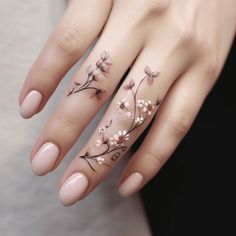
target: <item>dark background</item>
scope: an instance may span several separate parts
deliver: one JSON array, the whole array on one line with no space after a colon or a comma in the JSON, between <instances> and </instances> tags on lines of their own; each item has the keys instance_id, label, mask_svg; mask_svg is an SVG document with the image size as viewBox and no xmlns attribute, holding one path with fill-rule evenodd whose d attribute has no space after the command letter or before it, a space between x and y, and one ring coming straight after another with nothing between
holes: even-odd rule
<instances>
[{"instance_id":1,"label":"dark background","mask_svg":"<svg viewBox=\"0 0 236 236\"><path fill-rule=\"evenodd\" d=\"M235 84L236 64L234 63L236 59L236 43L235 40L227 61L218 81L206 100L192 128L174 154L159 173L141 192L142 197L154 236L205 236L217 235L236 236L236 203L235 185L236 175L235 169L236 125Z\"/></svg>"}]
</instances>

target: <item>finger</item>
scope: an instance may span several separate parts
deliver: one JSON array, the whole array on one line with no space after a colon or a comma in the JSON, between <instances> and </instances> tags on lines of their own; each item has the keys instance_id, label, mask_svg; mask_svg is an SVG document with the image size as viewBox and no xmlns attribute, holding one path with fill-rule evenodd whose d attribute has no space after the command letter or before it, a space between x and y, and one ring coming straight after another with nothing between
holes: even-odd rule
<instances>
[{"instance_id":1,"label":"finger","mask_svg":"<svg viewBox=\"0 0 236 236\"><path fill-rule=\"evenodd\" d=\"M41 53L33 65L28 74L19 97L20 109L21 116L24 118L29 118L42 109L56 88L60 81L72 66L78 61L89 46L100 32L104 25L108 17L111 7L111 0L98 1L94 0L87 1L83 0L73 0L70 1L67 9L62 19L49 39Z\"/></svg>"},{"instance_id":2,"label":"finger","mask_svg":"<svg viewBox=\"0 0 236 236\"><path fill-rule=\"evenodd\" d=\"M83 149L74 160L66 171L61 181L60 198L61 202L65 205L70 205L83 198L91 192L113 168L118 160L122 157L148 124L152 118L160 103L160 98L163 98L175 78L180 74L182 69L174 64L175 59L172 57L167 57L165 63L157 64L153 64L158 61L151 51L144 49L135 63L128 77L120 88L103 118L99 126ZM161 73L159 76L158 71L153 71L149 68L160 68ZM145 62L149 62L150 67L145 67ZM172 70L167 70L167 65L171 66ZM162 54L164 59L166 57Z\"/></svg>"},{"instance_id":3,"label":"finger","mask_svg":"<svg viewBox=\"0 0 236 236\"><path fill-rule=\"evenodd\" d=\"M202 104L212 85L209 81L205 79L205 74L204 74L194 70L183 75L174 85L164 100L155 120L150 130L141 146L131 159L125 169L120 180L120 184L119 191L121 195L125 197L130 195L142 188L153 176L155 176L160 169L165 163L174 151L191 126Z\"/></svg>"},{"instance_id":4,"label":"finger","mask_svg":"<svg viewBox=\"0 0 236 236\"><path fill-rule=\"evenodd\" d=\"M137 41L138 36L129 32L122 32L122 28L119 32L117 30L122 22L117 18L113 18L112 23L112 28L108 27L103 33L95 47L77 73L73 79L69 89L66 93L56 110L43 129L31 152L31 158L33 171L38 175L42 175L55 168L76 141L82 131L104 103L110 96L116 87L125 72L132 63L141 49L144 39L140 37ZM109 53L103 51L105 47ZM47 159L44 160L43 156L47 156ZM48 146L53 147L49 149ZM113 40L115 37L116 41Z\"/></svg>"}]
</instances>

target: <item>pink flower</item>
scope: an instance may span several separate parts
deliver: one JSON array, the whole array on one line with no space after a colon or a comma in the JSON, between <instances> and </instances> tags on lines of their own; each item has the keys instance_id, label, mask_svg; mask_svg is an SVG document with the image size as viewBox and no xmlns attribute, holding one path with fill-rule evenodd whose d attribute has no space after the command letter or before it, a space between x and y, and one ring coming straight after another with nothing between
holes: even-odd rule
<instances>
[{"instance_id":1,"label":"pink flower","mask_svg":"<svg viewBox=\"0 0 236 236\"><path fill-rule=\"evenodd\" d=\"M99 69L96 69L92 74L94 80L97 81L103 78L103 75Z\"/></svg>"},{"instance_id":2,"label":"pink flower","mask_svg":"<svg viewBox=\"0 0 236 236\"><path fill-rule=\"evenodd\" d=\"M129 106L129 102L125 99L121 100L123 101L117 103L117 109L118 109L120 113L124 110L128 110L127 109Z\"/></svg>"},{"instance_id":3,"label":"pink flower","mask_svg":"<svg viewBox=\"0 0 236 236\"><path fill-rule=\"evenodd\" d=\"M152 110L155 108L154 104L151 104L153 103L149 100L147 103L146 101L143 108L143 112L148 113L146 114L151 115L152 114Z\"/></svg>"},{"instance_id":4,"label":"pink flower","mask_svg":"<svg viewBox=\"0 0 236 236\"><path fill-rule=\"evenodd\" d=\"M116 146L120 145L124 145L125 141L129 140L129 133L128 135L126 130L119 130L114 136L110 138L110 145L114 145Z\"/></svg>"},{"instance_id":5,"label":"pink flower","mask_svg":"<svg viewBox=\"0 0 236 236\"><path fill-rule=\"evenodd\" d=\"M154 78L159 76L159 72L152 72L149 66L146 66L145 68L145 72L147 75L147 82L150 86L153 82L154 80Z\"/></svg>"},{"instance_id":6,"label":"pink flower","mask_svg":"<svg viewBox=\"0 0 236 236\"><path fill-rule=\"evenodd\" d=\"M108 52L104 51L101 55L101 59L104 61L108 59L110 55L109 54Z\"/></svg>"},{"instance_id":7,"label":"pink flower","mask_svg":"<svg viewBox=\"0 0 236 236\"><path fill-rule=\"evenodd\" d=\"M100 61L97 61L96 65L97 69L93 72L93 76L96 78L101 78L105 76L106 77L109 72L111 64L113 64L107 61L98 60Z\"/></svg>"},{"instance_id":8,"label":"pink flower","mask_svg":"<svg viewBox=\"0 0 236 236\"><path fill-rule=\"evenodd\" d=\"M96 66L99 68L103 62L103 61L104 60L100 59L96 62Z\"/></svg>"},{"instance_id":9,"label":"pink flower","mask_svg":"<svg viewBox=\"0 0 236 236\"><path fill-rule=\"evenodd\" d=\"M131 79L128 84L127 83L124 87L124 89L128 90L133 88L135 85L135 83L133 79Z\"/></svg>"},{"instance_id":10,"label":"pink flower","mask_svg":"<svg viewBox=\"0 0 236 236\"><path fill-rule=\"evenodd\" d=\"M87 69L87 71L86 71L88 75L92 75L97 68L96 65L90 65Z\"/></svg>"},{"instance_id":11,"label":"pink flower","mask_svg":"<svg viewBox=\"0 0 236 236\"><path fill-rule=\"evenodd\" d=\"M107 73L109 73L110 65L110 63L108 62L103 62L100 66L100 70L106 74Z\"/></svg>"}]
</instances>

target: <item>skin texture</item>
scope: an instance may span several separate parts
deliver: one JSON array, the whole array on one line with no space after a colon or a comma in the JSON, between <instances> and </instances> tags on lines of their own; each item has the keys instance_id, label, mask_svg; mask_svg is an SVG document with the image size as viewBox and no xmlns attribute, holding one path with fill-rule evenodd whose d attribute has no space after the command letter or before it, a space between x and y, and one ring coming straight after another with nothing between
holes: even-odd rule
<instances>
[{"instance_id":1,"label":"skin texture","mask_svg":"<svg viewBox=\"0 0 236 236\"><path fill-rule=\"evenodd\" d=\"M112 124L109 128L109 138L120 130L127 130L131 121L119 115L118 105L124 98L132 105L134 101L131 90L123 88L133 80L135 84L134 90L147 73L147 68L157 75L151 85L145 82L139 87L138 98L155 103L158 99L162 102L155 108L142 125L133 131L123 145L128 149L152 120L154 119L153 125L144 141L127 165L120 179L120 192L122 196L127 196L139 190L156 174L171 155L190 128L207 95L217 80L226 58L235 34L236 24L236 0L213 0L209 1L197 0L186 1L182 0L113 0L71 0L64 16L49 39L41 53L29 72L19 97L19 104L23 107L20 112L25 119L41 111L65 74L80 58L95 38L99 35L99 39L94 48L78 71L72 80L68 89L62 97L57 108L47 122L32 149L30 156L32 162L41 146L47 143L53 143L58 149L52 153L57 153L56 159L52 157L53 162L44 172L40 163L40 176L56 168L78 138L83 130L116 88L125 72L130 68L129 73L118 90L98 127L85 146L72 162L65 172L60 181L60 188L75 173L80 172L87 178L77 178L72 185L79 191L73 191L73 198L62 199L65 194L60 192L60 199L64 205L70 205L85 197L105 178L126 151L122 152L114 162L109 155L103 157L107 166L89 158L96 171L93 171L86 161L80 157L86 154L95 155L100 152L102 147L94 145L99 138L99 129L112 119ZM110 64L107 69L105 75L91 83L96 89L88 89L73 93L85 81L90 65L96 65L97 61L102 58L102 52L107 53ZM40 95L31 99L30 104L24 104L24 99L31 90L38 91L42 96L42 102L38 102ZM83 179L85 188L81 191L77 179ZM97 88L105 92L98 96L92 96ZM133 172L135 177L130 178L127 185L122 185ZM32 104L35 99L38 104Z\"/></svg>"}]
</instances>

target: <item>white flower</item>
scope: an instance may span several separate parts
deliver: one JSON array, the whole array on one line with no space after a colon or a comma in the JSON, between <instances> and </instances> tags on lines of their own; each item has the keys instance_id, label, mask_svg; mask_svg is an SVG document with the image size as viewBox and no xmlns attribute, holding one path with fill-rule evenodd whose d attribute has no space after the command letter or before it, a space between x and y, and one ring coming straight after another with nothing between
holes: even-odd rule
<instances>
[{"instance_id":1,"label":"white flower","mask_svg":"<svg viewBox=\"0 0 236 236\"><path fill-rule=\"evenodd\" d=\"M106 130L106 127L102 126L103 127L100 127L98 131L100 134L104 134Z\"/></svg>"},{"instance_id":2,"label":"white flower","mask_svg":"<svg viewBox=\"0 0 236 236\"><path fill-rule=\"evenodd\" d=\"M137 106L141 108L143 107L145 103L144 100L137 100Z\"/></svg>"},{"instance_id":3,"label":"white flower","mask_svg":"<svg viewBox=\"0 0 236 236\"><path fill-rule=\"evenodd\" d=\"M133 119L134 117L132 113L131 112L127 112L127 116L129 119Z\"/></svg>"},{"instance_id":4,"label":"white flower","mask_svg":"<svg viewBox=\"0 0 236 236\"><path fill-rule=\"evenodd\" d=\"M135 121L136 124L142 124L144 122L144 118L142 117L137 117Z\"/></svg>"},{"instance_id":5,"label":"white flower","mask_svg":"<svg viewBox=\"0 0 236 236\"><path fill-rule=\"evenodd\" d=\"M122 139L126 140L130 139L128 138L129 134L128 135L126 130L120 130L117 132L118 133L114 135L114 137L118 142L122 137Z\"/></svg>"},{"instance_id":6,"label":"white flower","mask_svg":"<svg viewBox=\"0 0 236 236\"><path fill-rule=\"evenodd\" d=\"M124 145L124 142L128 140L129 140L129 133L128 135L126 130L119 130L114 136L110 138L110 144L112 145L116 145L116 146L120 145Z\"/></svg>"},{"instance_id":7,"label":"white flower","mask_svg":"<svg viewBox=\"0 0 236 236\"><path fill-rule=\"evenodd\" d=\"M97 157L96 160L99 165L103 164L105 160L105 159L101 157Z\"/></svg>"},{"instance_id":8,"label":"white flower","mask_svg":"<svg viewBox=\"0 0 236 236\"><path fill-rule=\"evenodd\" d=\"M155 107L150 100L147 102L146 101L143 108L143 112L147 113L149 115L153 114L152 113L152 111Z\"/></svg>"},{"instance_id":9,"label":"white flower","mask_svg":"<svg viewBox=\"0 0 236 236\"><path fill-rule=\"evenodd\" d=\"M109 141L110 145L113 146L117 145L117 143L112 136Z\"/></svg>"},{"instance_id":10,"label":"white flower","mask_svg":"<svg viewBox=\"0 0 236 236\"><path fill-rule=\"evenodd\" d=\"M100 147L102 143L100 139L97 139L95 142L95 146L98 147Z\"/></svg>"},{"instance_id":11,"label":"white flower","mask_svg":"<svg viewBox=\"0 0 236 236\"><path fill-rule=\"evenodd\" d=\"M121 112L125 109L126 109L126 111L129 106L129 102L125 99L121 100L123 101L117 103L117 107L119 110L119 112Z\"/></svg>"}]
</instances>

